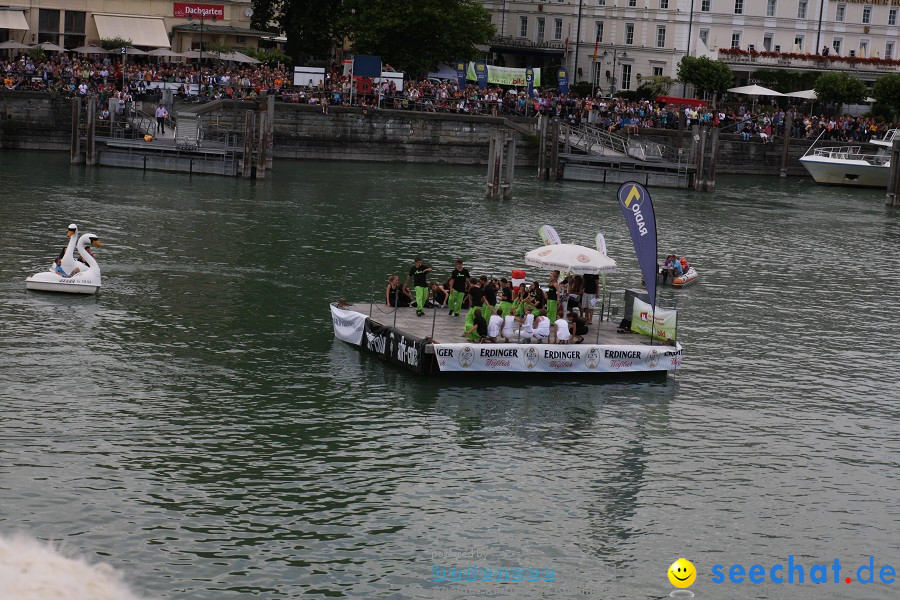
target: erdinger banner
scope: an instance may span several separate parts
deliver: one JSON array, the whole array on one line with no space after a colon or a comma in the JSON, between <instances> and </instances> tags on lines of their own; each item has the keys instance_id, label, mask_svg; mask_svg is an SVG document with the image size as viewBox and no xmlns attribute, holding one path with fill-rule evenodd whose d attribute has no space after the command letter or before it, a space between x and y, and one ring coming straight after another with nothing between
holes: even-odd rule
<instances>
[{"instance_id":1,"label":"erdinger banner","mask_svg":"<svg viewBox=\"0 0 900 600\"><path fill-rule=\"evenodd\" d=\"M439 371L557 373L561 372L584 373L605 373L674 370L680 368L683 354L682 346L607 345L496 344L434 344L434 350Z\"/></svg>"},{"instance_id":2,"label":"erdinger banner","mask_svg":"<svg viewBox=\"0 0 900 600\"><path fill-rule=\"evenodd\" d=\"M363 348L381 356L385 360L417 372L424 372L426 363L425 350L426 343L425 339L412 338L389 327L382 326L370 319L366 319L364 337L362 343Z\"/></svg>"},{"instance_id":3,"label":"erdinger banner","mask_svg":"<svg viewBox=\"0 0 900 600\"><path fill-rule=\"evenodd\" d=\"M357 312L344 310L332 305L331 308L335 337L348 343L359 346L362 342L365 326L366 316Z\"/></svg>"},{"instance_id":4,"label":"erdinger banner","mask_svg":"<svg viewBox=\"0 0 900 600\"><path fill-rule=\"evenodd\" d=\"M651 305L635 297L633 307L631 327L632 331L651 337L656 340L667 340L674 341L676 337L676 328L677 322L676 311L657 307L654 311Z\"/></svg>"},{"instance_id":5,"label":"erdinger banner","mask_svg":"<svg viewBox=\"0 0 900 600\"><path fill-rule=\"evenodd\" d=\"M657 259L657 234L654 211L649 193L640 183L629 181L622 184L618 190L618 200L629 229L639 264L649 295L651 307L655 307L656 295L656 280L658 268Z\"/></svg>"}]
</instances>

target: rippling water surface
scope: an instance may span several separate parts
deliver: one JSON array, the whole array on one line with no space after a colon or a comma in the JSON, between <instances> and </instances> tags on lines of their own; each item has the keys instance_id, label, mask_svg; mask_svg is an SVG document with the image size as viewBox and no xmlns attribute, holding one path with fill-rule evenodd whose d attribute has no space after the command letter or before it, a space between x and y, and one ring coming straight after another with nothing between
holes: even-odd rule
<instances>
[{"instance_id":1,"label":"rippling water surface","mask_svg":"<svg viewBox=\"0 0 900 600\"><path fill-rule=\"evenodd\" d=\"M392 368L333 340L327 303L339 295L358 300L382 295L388 272L404 272L419 252L442 273L461 255L474 273L507 273L537 241L536 227L551 222L565 240L589 245L600 229L621 268L612 287L634 286L639 274L613 187L544 183L520 169L513 202L484 203L482 168L282 162L261 182L68 166L66 155L2 154L0 298L0 532L26 531L122 569L140 590L165 598L296 598L305 594L357 597L542 597L663 598L672 590L664 571L679 555L691 559L701 573L691 589L698 598L893 598L900 583L860 586L854 570L871 556L900 570L900 427L897 304L900 216L885 210L881 192L817 187L807 180L721 178L715 195L655 189L661 253L687 254L703 275L693 289L662 292L664 302L678 302L686 368L663 384L428 380ZM104 276L102 293L89 299L25 292L24 278L50 263L73 220L109 245L98 253ZM711 583L712 565L785 563L789 554L808 567L840 560L854 582L796 585ZM471 566L554 569L555 582L433 584L434 570Z\"/></svg>"}]
</instances>

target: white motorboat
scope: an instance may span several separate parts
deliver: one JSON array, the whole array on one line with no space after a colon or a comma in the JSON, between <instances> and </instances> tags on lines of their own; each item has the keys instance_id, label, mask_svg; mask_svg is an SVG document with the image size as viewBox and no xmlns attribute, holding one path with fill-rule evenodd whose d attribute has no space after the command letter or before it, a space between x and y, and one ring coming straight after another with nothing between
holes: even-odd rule
<instances>
[{"instance_id":1,"label":"white motorboat","mask_svg":"<svg viewBox=\"0 0 900 600\"><path fill-rule=\"evenodd\" d=\"M100 267L96 260L87 250L88 245L103 247L95 234L88 233L81 236L77 243L78 252L87 265L86 269L80 270L85 264L80 263L79 272L64 276L55 270L55 263L50 269L36 274L26 279L26 289L35 290L82 294L95 294L101 286L101 278Z\"/></svg>"},{"instance_id":2,"label":"white motorboat","mask_svg":"<svg viewBox=\"0 0 900 600\"><path fill-rule=\"evenodd\" d=\"M808 152L799 159L817 183L861 187L875 187L886 188L889 179L891 160L891 148L895 137L900 139L900 129L891 129L886 132L884 138L869 142L879 147L875 154L862 154L860 146L820 147Z\"/></svg>"}]
</instances>

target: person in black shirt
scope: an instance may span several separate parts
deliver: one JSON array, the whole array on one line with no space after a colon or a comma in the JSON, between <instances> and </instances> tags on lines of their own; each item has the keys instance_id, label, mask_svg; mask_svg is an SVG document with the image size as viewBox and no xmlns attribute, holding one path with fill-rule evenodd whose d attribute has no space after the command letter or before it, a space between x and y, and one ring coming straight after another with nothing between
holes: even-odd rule
<instances>
[{"instance_id":1,"label":"person in black shirt","mask_svg":"<svg viewBox=\"0 0 900 600\"><path fill-rule=\"evenodd\" d=\"M456 268L451 274L449 282L450 285L449 314L459 317L460 312L463 303L463 299L468 288L468 281L470 277L469 271L463 267L463 260L458 260L456 264Z\"/></svg>"},{"instance_id":2,"label":"person in black shirt","mask_svg":"<svg viewBox=\"0 0 900 600\"><path fill-rule=\"evenodd\" d=\"M481 309L477 308L470 310L474 316L472 325L465 331L467 339L474 342L481 342L487 335L487 322L481 315Z\"/></svg>"},{"instance_id":3,"label":"person in black shirt","mask_svg":"<svg viewBox=\"0 0 900 600\"><path fill-rule=\"evenodd\" d=\"M446 289L437 282L431 282L431 292L432 304L440 308L446 305L449 295Z\"/></svg>"},{"instance_id":4,"label":"person in black shirt","mask_svg":"<svg viewBox=\"0 0 900 600\"><path fill-rule=\"evenodd\" d=\"M497 287L493 281L489 281L486 276L482 275L481 279L483 291L483 302L488 309L488 314L493 315L495 312L495 307L497 303Z\"/></svg>"},{"instance_id":5,"label":"person in black shirt","mask_svg":"<svg viewBox=\"0 0 900 600\"><path fill-rule=\"evenodd\" d=\"M597 299L599 275L593 274L586 274L584 277L584 292L582 298L582 307L585 321L589 323L593 320L594 309Z\"/></svg>"},{"instance_id":6,"label":"person in black shirt","mask_svg":"<svg viewBox=\"0 0 900 600\"><path fill-rule=\"evenodd\" d=\"M431 267L423 264L421 257L416 257L415 261L408 274L405 282L404 287L408 286L409 281L412 276L414 281L416 301L416 309L417 316L423 316L425 307L428 297L428 292L427 273L433 271Z\"/></svg>"},{"instance_id":7,"label":"person in black shirt","mask_svg":"<svg viewBox=\"0 0 900 600\"><path fill-rule=\"evenodd\" d=\"M501 295L500 307L503 311L502 317L505 317L511 313L513 306L512 304L513 300L513 293L511 283L506 278L502 278L501 281L500 295Z\"/></svg>"}]
</instances>

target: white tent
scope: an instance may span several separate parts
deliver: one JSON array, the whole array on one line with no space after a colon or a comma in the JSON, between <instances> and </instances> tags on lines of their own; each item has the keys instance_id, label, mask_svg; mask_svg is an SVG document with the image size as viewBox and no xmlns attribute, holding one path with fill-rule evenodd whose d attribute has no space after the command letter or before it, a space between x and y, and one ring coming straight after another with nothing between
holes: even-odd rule
<instances>
[{"instance_id":1,"label":"white tent","mask_svg":"<svg viewBox=\"0 0 900 600\"><path fill-rule=\"evenodd\" d=\"M597 250L574 244L554 244L540 247L527 253L524 260L527 265L577 274L596 274L612 272L617 268L614 260Z\"/></svg>"},{"instance_id":2,"label":"white tent","mask_svg":"<svg viewBox=\"0 0 900 600\"><path fill-rule=\"evenodd\" d=\"M783 94L765 87L754 84L752 85L731 88L726 91L738 94L760 96L782 96Z\"/></svg>"}]
</instances>

